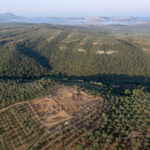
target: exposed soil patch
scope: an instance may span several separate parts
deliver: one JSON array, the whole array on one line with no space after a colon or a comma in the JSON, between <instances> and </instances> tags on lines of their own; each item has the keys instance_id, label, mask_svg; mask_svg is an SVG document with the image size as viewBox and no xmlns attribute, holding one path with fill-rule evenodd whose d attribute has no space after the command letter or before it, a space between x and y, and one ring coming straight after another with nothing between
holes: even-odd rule
<instances>
[{"instance_id":1,"label":"exposed soil patch","mask_svg":"<svg viewBox=\"0 0 150 150\"><path fill-rule=\"evenodd\" d=\"M150 51L150 49L148 48L143 48L143 51L148 52Z\"/></svg>"},{"instance_id":2,"label":"exposed soil patch","mask_svg":"<svg viewBox=\"0 0 150 150\"><path fill-rule=\"evenodd\" d=\"M103 54L112 55L110 54L118 53L118 51L110 50L105 52L104 50L100 50L95 53L101 55Z\"/></svg>"},{"instance_id":3,"label":"exposed soil patch","mask_svg":"<svg viewBox=\"0 0 150 150\"><path fill-rule=\"evenodd\" d=\"M62 33L62 31L59 31L55 32L53 36L51 36L46 39L48 41L46 42L51 42L53 40L61 33Z\"/></svg>"},{"instance_id":4,"label":"exposed soil patch","mask_svg":"<svg viewBox=\"0 0 150 150\"><path fill-rule=\"evenodd\" d=\"M82 104L93 101L98 100L98 98L94 98L94 97L89 95L84 92L78 90L74 88L63 86L55 90L55 92L52 96L44 98L31 100L28 104L30 108L34 114L37 119L45 126L49 127L50 126L58 123L72 118L78 113L82 112Z\"/></svg>"},{"instance_id":5,"label":"exposed soil patch","mask_svg":"<svg viewBox=\"0 0 150 150\"><path fill-rule=\"evenodd\" d=\"M84 49L78 48L80 49L76 49L80 52L86 52L86 50Z\"/></svg>"},{"instance_id":6,"label":"exposed soil patch","mask_svg":"<svg viewBox=\"0 0 150 150\"><path fill-rule=\"evenodd\" d=\"M68 48L65 46L60 46L59 49L62 50L66 50Z\"/></svg>"},{"instance_id":7,"label":"exposed soil patch","mask_svg":"<svg viewBox=\"0 0 150 150\"><path fill-rule=\"evenodd\" d=\"M72 115L77 112L81 111L82 108L80 107L78 107L82 105L82 104L96 100L97 99L93 97L82 91L80 91L76 89L68 87L62 87L57 90L57 92L53 98L63 109L64 110L69 114Z\"/></svg>"},{"instance_id":8,"label":"exposed soil patch","mask_svg":"<svg viewBox=\"0 0 150 150\"><path fill-rule=\"evenodd\" d=\"M126 137L129 138L134 138L139 136L143 134L137 131L133 131Z\"/></svg>"},{"instance_id":9,"label":"exposed soil patch","mask_svg":"<svg viewBox=\"0 0 150 150\"><path fill-rule=\"evenodd\" d=\"M102 54L105 54L105 51L104 50L100 50L95 53L100 55Z\"/></svg>"},{"instance_id":10,"label":"exposed soil patch","mask_svg":"<svg viewBox=\"0 0 150 150\"><path fill-rule=\"evenodd\" d=\"M64 111L60 105L55 102L52 98L42 98L40 99L35 99L33 100L29 103L28 104L30 108L34 114L37 119L40 120L41 123L45 126L53 125L58 123L67 119L69 119L72 117Z\"/></svg>"}]
</instances>

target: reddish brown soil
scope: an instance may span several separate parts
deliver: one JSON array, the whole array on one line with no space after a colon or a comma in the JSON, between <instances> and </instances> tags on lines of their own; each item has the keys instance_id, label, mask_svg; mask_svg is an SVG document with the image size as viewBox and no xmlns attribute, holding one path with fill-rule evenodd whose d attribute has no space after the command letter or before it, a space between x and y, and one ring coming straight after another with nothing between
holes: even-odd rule
<instances>
[{"instance_id":1,"label":"reddish brown soil","mask_svg":"<svg viewBox=\"0 0 150 150\"><path fill-rule=\"evenodd\" d=\"M46 97L35 99L29 101L17 103L7 107L0 110L0 112L3 112L11 108L21 104L28 104L36 119L40 121L41 125L41 128L44 124L44 126L49 127L52 125L54 125L60 123L60 122L68 120L75 116L76 114L81 112L83 111L82 104L83 104L97 100L101 100L102 102L102 99L98 98L94 98L94 97L84 92L68 86L62 86L58 88L57 88L53 94L51 98Z\"/></svg>"},{"instance_id":2,"label":"reddish brown soil","mask_svg":"<svg viewBox=\"0 0 150 150\"><path fill-rule=\"evenodd\" d=\"M85 103L90 102L94 100L98 100L98 99L91 96L90 96L84 92L81 92L74 88L66 87L67 86L62 86L57 89L51 98L43 98L31 100L28 104L30 108L34 114L37 119L45 126L49 127L50 126L61 122L72 118L76 113L82 111L82 107L81 105Z\"/></svg>"}]
</instances>

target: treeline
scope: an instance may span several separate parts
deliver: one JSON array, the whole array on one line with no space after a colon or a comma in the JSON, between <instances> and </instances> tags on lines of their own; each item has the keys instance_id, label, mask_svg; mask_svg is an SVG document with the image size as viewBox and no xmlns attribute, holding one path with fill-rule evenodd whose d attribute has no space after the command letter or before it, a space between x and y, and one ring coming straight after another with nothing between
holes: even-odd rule
<instances>
[{"instance_id":1,"label":"treeline","mask_svg":"<svg viewBox=\"0 0 150 150\"><path fill-rule=\"evenodd\" d=\"M54 89L58 84L58 83L51 79L41 78L42 79L37 79L35 80L31 79L27 80L23 79L24 80L20 79L8 80L10 79L4 80L0 80L0 109L1 109L8 106L13 104L19 102L32 99L38 97L48 96L48 95L52 94Z\"/></svg>"}]
</instances>

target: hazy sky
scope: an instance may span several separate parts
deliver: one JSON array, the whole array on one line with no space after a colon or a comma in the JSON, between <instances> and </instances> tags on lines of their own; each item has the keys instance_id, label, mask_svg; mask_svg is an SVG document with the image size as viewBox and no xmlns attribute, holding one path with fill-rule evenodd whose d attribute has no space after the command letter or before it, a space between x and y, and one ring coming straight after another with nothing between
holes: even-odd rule
<instances>
[{"instance_id":1,"label":"hazy sky","mask_svg":"<svg viewBox=\"0 0 150 150\"><path fill-rule=\"evenodd\" d=\"M150 16L150 0L0 0L0 13L9 12L15 13L15 14L24 16L28 16L32 17L33 16L37 17L38 16L42 17L53 16Z\"/></svg>"}]
</instances>

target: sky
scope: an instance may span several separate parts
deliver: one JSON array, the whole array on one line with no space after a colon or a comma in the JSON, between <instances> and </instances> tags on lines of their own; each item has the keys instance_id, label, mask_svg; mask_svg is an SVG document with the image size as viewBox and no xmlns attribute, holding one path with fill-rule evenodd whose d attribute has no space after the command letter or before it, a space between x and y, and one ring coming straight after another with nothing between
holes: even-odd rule
<instances>
[{"instance_id":1,"label":"sky","mask_svg":"<svg viewBox=\"0 0 150 150\"><path fill-rule=\"evenodd\" d=\"M150 16L150 0L0 0L0 13L11 12L15 14L20 16L33 17L82 17L107 16Z\"/></svg>"}]
</instances>

